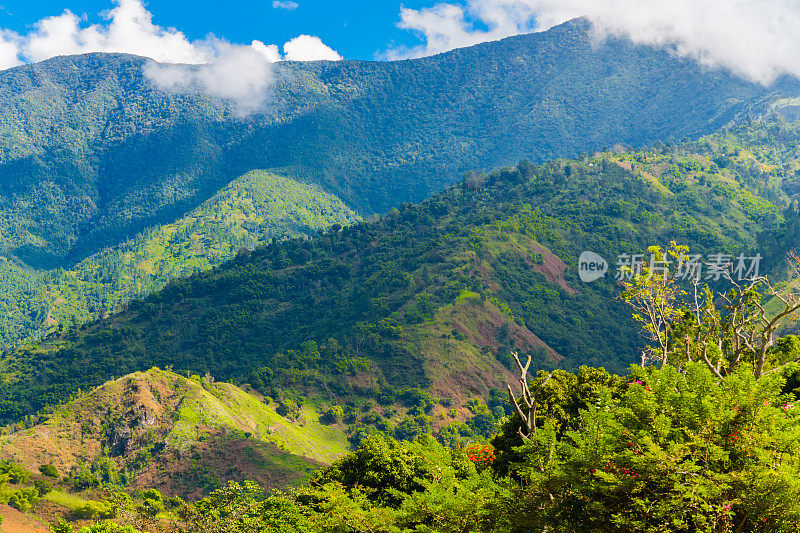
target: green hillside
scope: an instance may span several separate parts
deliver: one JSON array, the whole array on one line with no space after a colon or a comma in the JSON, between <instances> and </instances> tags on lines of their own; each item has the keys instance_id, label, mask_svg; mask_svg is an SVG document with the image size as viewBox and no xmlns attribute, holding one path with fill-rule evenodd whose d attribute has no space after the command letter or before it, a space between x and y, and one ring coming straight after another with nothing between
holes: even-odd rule
<instances>
[{"instance_id":1,"label":"green hillside","mask_svg":"<svg viewBox=\"0 0 800 533\"><path fill-rule=\"evenodd\" d=\"M752 164L717 152L712 138L695 143L628 153L611 153L538 165L527 163L487 174L471 174L460 184L419 205L404 204L376 222L334 228L313 239L297 239L265 246L205 273L173 281L163 291L131 304L123 314L59 332L40 343L5 353L0 368L6 383L0 391L0 419L14 419L65 399L79 387L98 385L114 375L159 365L250 383L265 394L281 397L285 392L335 397L393 395L398 389L422 387L441 397L485 395L507 377L511 349L534 354L537 366L573 369L584 363L620 371L637 359L643 343L626 307L617 299L613 276L588 285L577 280L577 257L584 250L594 250L613 262L619 253L642 253L650 246L675 240L703 252L753 252L767 235L783 231L783 210L757 194L764 174L756 174Z\"/></svg>"},{"instance_id":2,"label":"green hillside","mask_svg":"<svg viewBox=\"0 0 800 533\"><path fill-rule=\"evenodd\" d=\"M175 221L217 193L235 178L253 169L292 168L292 175L314 182L361 213L382 212L405 201L419 201L457 181L461 171L512 164L526 157L538 162L619 144L638 146L709 133L751 109L759 109L778 94L794 96L800 91L791 83L765 88L656 49L618 40L596 44L588 21L576 20L542 33L520 36L416 60L393 62L336 62L282 63L275 66L276 83L268 111L240 120L227 104L198 94L173 94L160 91L143 76L144 59L125 55L92 54L57 58L0 72L0 250L34 268L69 267L108 246L117 245L148 228Z\"/></svg>"},{"instance_id":3,"label":"green hillside","mask_svg":"<svg viewBox=\"0 0 800 533\"><path fill-rule=\"evenodd\" d=\"M308 477L310 473L342 456L350 447L340 426L322 424L313 406L306 405L295 421L275 413L276 405L232 385L194 376L187 377L155 368L110 381L57 408L37 425L0 436L0 457L2 461L11 461L31 471L39 471L39 465L51 465L65 477L71 491L87 490L104 483L132 488L154 487L172 494L200 497L230 480L256 479L265 485L282 488Z\"/></svg>"},{"instance_id":4,"label":"green hillside","mask_svg":"<svg viewBox=\"0 0 800 533\"><path fill-rule=\"evenodd\" d=\"M129 299L145 296L165 286L169 280L209 269L234 257L240 249L250 249L275 239L311 235L334 224L345 225L359 218L337 198L322 191L319 187L266 171L252 171L237 179L199 207L175 222L152 228L128 241L88 257L68 270L35 271L7 261L1 263L3 293L0 297L0 314L3 318L0 339L7 345L45 332L57 325L77 323L115 312Z\"/></svg>"}]
</instances>

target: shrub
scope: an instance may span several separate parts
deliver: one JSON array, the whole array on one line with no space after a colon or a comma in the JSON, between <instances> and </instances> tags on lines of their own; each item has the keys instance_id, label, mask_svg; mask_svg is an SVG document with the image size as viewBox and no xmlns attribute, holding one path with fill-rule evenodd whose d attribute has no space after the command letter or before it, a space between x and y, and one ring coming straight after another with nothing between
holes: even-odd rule
<instances>
[{"instance_id":1,"label":"shrub","mask_svg":"<svg viewBox=\"0 0 800 533\"><path fill-rule=\"evenodd\" d=\"M83 519L114 518L118 515L118 507L107 502L97 501L87 501L87 502L77 507L73 510L73 514L76 518Z\"/></svg>"},{"instance_id":2,"label":"shrub","mask_svg":"<svg viewBox=\"0 0 800 533\"><path fill-rule=\"evenodd\" d=\"M358 414L357 410L353 407L348 407L344 414L344 421L349 424L355 423L358 419Z\"/></svg>"},{"instance_id":3,"label":"shrub","mask_svg":"<svg viewBox=\"0 0 800 533\"><path fill-rule=\"evenodd\" d=\"M334 423L342 420L344 416L344 411L342 407L338 405L334 405L327 410L322 417L324 422L329 423Z\"/></svg>"},{"instance_id":4,"label":"shrub","mask_svg":"<svg viewBox=\"0 0 800 533\"><path fill-rule=\"evenodd\" d=\"M144 533L129 525L123 526L110 521L102 521L91 525L82 527L77 533ZM50 524L50 529L51 533L76 533L72 525L60 518L58 523Z\"/></svg>"},{"instance_id":5,"label":"shrub","mask_svg":"<svg viewBox=\"0 0 800 533\"><path fill-rule=\"evenodd\" d=\"M418 436L429 433L431 428L431 418L423 415L413 417L409 416L403 419L394 429L394 437L400 440L412 440Z\"/></svg>"},{"instance_id":6,"label":"shrub","mask_svg":"<svg viewBox=\"0 0 800 533\"><path fill-rule=\"evenodd\" d=\"M53 488L52 484L48 481L43 479L34 479L34 486L37 491L39 496L42 497L51 492Z\"/></svg>"},{"instance_id":7,"label":"shrub","mask_svg":"<svg viewBox=\"0 0 800 533\"><path fill-rule=\"evenodd\" d=\"M278 414L284 417L288 417L295 414L299 411L297 405L294 401L288 399L284 399L278 403L276 410Z\"/></svg>"},{"instance_id":8,"label":"shrub","mask_svg":"<svg viewBox=\"0 0 800 533\"><path fill-rule=\"evenodd\" d=\"M59 473L56 467L52 464L40 465L39 468L40 473L48 477L57 478L59 477Z\"/></svg>"},{"instance_id":9,"label":"shrub","mask_svg":"<svg viewBox=\"0 0 800 533\"><path fill-rule=\"evenodd\" d=\"M30 472L16 464L8 462L0 462L0 475L4 474L8 475L8 481L15 484L27 483L31 476L31 472Z\"/></svg>"},{"instance_id":10,"label":"shrub","mask_svg":"<svg viewBox=\"0 0 800 533\"><path fill-rule=\"evenodd\" d=\"M71 469L67 480L69 484L74 490L83 491L100 485L100 480L92 473L90 469L85 466L80 467L74 467Z\"/></svg>"},{"instance_id":11,"label":"shrub","mask_svg":"<svg viewBox=\"0 0 800 533\"><path fill-rule=\"evenodd\" d=\"M184 506L185 504L184 500L177 496L171 496L165 499L165 504L166 508L171 510L178 509Z\"/></svg>"},{"instance_id":12,"label":"shrub","mask_svg":"<svg viewBox=\"0 0 800 533\"><path fill-rule=\"evenodd\" d=\"M37 490L34 488L29 487L20 489L12 493L9 498L8 503L9 506L24 513L28 511L40 499Z\"/></svg>"},{"instance_id":13,"label":"shrub","mask_svg":"<svg viewBox=\"0 0 800 533\"><path fill-rule=\"evenodd\" d=\"M408 389L403 392L400 398L404 405L410 409L420 408L426 413L430 412L437 402L424 390L417 388L411 388L413 389Z\"/></svg>"},{"instance_id":14,"label":"shrub","mask_svg":"<svg viewBox=\"0 0 800 533\"><path fill-rule=\"evenodd\" d=\"M159 513L164 511L166 507L164 503L163 497L157 489L150 488L142 491L140 495L143 501L142 505L140 508L147 516L155 516Z\"/></svg>"}]
</instances>

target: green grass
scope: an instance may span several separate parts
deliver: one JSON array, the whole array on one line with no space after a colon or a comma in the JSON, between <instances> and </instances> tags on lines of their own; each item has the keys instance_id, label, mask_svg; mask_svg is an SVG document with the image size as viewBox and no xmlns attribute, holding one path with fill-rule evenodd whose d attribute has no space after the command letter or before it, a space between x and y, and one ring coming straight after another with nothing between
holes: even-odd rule
<instances>
[{"instance_id":1,"label":"green grass","mask_svg":"<svg viewBox=\"0 0 800 533\"><path fill-rule=\"evenodd\" d=\"M73 511L90 501L74 494L68 493L58 489L54 489L46 495L45 494L44 499L50 501L67 508Z\"/></svg>"},{"instance_id":2,"label":"green grass","mask_svg":"<svg viewBox=\"0 0 800 533\"><path fill-rule=\"evenodd\" d=\"M186 392L178 413L178 418L165 440L168 445L186 449L198 440L203 429L207 427L226 427L239 429L264 442L272 442L284 451L326 463L330 463L348 451L349 445L345 433L337 426L326 426L319 421L319 413L312 405L304 405L301 411L302 424L290 421L274 412L274 404L268 406L259 398L233 385L225 383L201 384L174 374L167 373L168 380L177 380ZM152 369L149 373L165 372Z\"/></svg>"}]
</instances>

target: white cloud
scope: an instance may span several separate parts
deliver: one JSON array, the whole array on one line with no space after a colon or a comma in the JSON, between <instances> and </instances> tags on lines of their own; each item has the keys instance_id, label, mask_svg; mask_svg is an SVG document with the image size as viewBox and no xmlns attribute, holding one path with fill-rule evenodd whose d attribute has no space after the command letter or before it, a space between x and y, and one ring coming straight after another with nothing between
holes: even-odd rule
<instances>
[{"instance_id":1,"label":"white cloud","mask_svg":"<svg viewBox=\"0 0 800 533\"><path fill-rule=\"evenodd\" d=\"M21 39L21 55L28 61L38 61L59 55L93 52L120 52L146 56L158 61L176 63L204 63L210 59L208 50L189 41L183 33L173 28L162 28L152 24L152 15L147 11L139 0L117 0L116 7L103 14L108 21L107 25L91 25L87 27L81 27L81 19L68 10L58 16L45 18L35 24L34 31Z\"/></svg>"},{"instance_id":2,"label":"white cloud","mask_svg":"<svg viewBox=\"0 0 800 533\"><path fill-rule=\"evenodd\" d=\"M584 16L591 20L599 37L611 35L626 37L639 44L669 47L681 56L691 57L705 65L725 67L747 79L768 83L781 74L800 76L800 0L633 0L468 0L466 4L442 3L423 9L402 9L399 27L420 33L423 43L419 47L390 49L382 56L391 59L429 55L456 48L527 32L543 30L575 17Z\"/></svg>"},{"instance_id":3,"label":"white cloud","mask_svg":"<svg viewBox=\"0 0 800 533\"><path fill-rule=\"evenodd\" d=\"M269 89L273 81L271 64L283 60L309 61L321 59L336 60L342 59L336 52L324 45L319 38L302 35L284 44L284 57L280 54L278 46L273 44L269 45L257 40L253 41L250 46L234 45L223 41L212 39L207 42L207 47L213 51L213 61L203 65L176 65L151 63L146 68L145 73L150 80L163 89L178 92L195 92L199 91L231 101L237 114L244 116L263 110L267 101Z\"/></svg>"},{"instance_id":4,"label":"white cloud","mask_svg":"<svg viewBox=\"0 0 800 533\"><path fill-rule=\"evenodd\" d=\"M414 31L420 34L424 44L410 48L403 47L391 49L381 55L387 59L400 59L430 55L487 41L500 39L509 36L536 30L533 8L525 1L501 0L471 0L465 5L446 3L440 3L428 8L419 9L401 8L401 21L397 24L400 28ZM480 23L487 29L476 29L474 22Z\"/></svg>"},{"instance_id":5,"label":"white cloud","mask_svg":"<svg viewBox=\"0 0 800 533\"><path fill-rule=\"evenodd\" d=\"M300 6L297 2L289 0L273 0L272 7L276 9L293 10L297 9Z\"/></svg>"},{"instance_id":6,"label":"white cloud","mask_svg":"<svg viewBox=\"0 0 800 533\"><path fill-rule=\"evenodd\" d=\"M251 46L240 46L218 41L213 44L216 55L212 63L201 65L184 65L148 63L145 68L145 73L150 80L163 89L178 92L188 92L199 91L231 101L237 114L244 116L263 109L267 101L269 88L272 82L272 73L269 60L258 50Z\"/></svg>"},{"instance_id":7,"label":"white cloud","mask_svg":"<svg viewBox=\"0 0 800 533\"><path fill-rule=\"evenodd\" d=\"M0 70L9 68L23 64L19 57L19 45L16 38L16 35L11 33L0 31Z\"/></svg>"},{"instance_id":8,"label":"white cloud","mask_svg":"<svg viewBox=\"0 0 800 533\"><path fill-rule=\"evenodd\" d=\"M257 40L252 40L251 47L260 53L266 58L268 62L272 63L280 61L282 58L277 45L273 44L267 45L261 41Z\"/></svg>"},{"instance_id":9,"label":"white cloud","mask_svg":"<svg viewBox=\"0 0 800 533\"><path fill-rule=\"evenodd\" d=\"M300 35L284 44L284 59L290 61L309 61L324 60L337 61L343 58L334 50L323 43L319 37L307 35Z\"/></svg>"},{"instance_id":10,"label":"white cloud","mask_svg":"<svg viewBox=\"0 0 800 533\"><path fill-rule=\"evenodd\" d=\"M35 23L31 32L24 35L0 28L0 70L61 55L95 52L111 52L135 54L153 59L161 64L150 63L144 68L148 79L164 90L184 92L201 91L233 102L235 110L241 114L247 114L262 109L272 80L270 64L282 60L305 61L322 59L341 60L339 54L324 44L318 37L301 35L284 44L284 56L280 54L278 45L255 40L249 45L232 44L212 37L192 42L179 29L159 27L152 22L152 15L139 0L114 0L115 7L102 14L106 22L102 24L85 25L82 18L67 10L60 15L45 18ZM295 2L279 2L285 9Z\"/></svg>"}]
</instances>

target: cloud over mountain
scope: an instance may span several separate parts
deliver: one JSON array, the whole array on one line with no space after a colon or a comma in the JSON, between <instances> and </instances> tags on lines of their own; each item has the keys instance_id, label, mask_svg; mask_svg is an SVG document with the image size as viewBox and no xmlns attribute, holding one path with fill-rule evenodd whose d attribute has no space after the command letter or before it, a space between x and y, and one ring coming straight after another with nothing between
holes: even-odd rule
<instances>
[{"instance_id":1,"label":"cloud over mountain","mask_svg":"<svg viewBox=\"0 0 800 533\"><path fill-rule=\"evenodd\" d=\"M287 42L284 46L284 59L292 61L301 61L330 60L335 61L343 59L336 51L325 45L319 37L307 35L300 35Z\"/></svg>"},{"instance_id":2,"label":"cloud over mountain","mask_svg":"<svg viewBox=\"0 0 800 533\"><path fill-rule=\"evenodd\" d=\"M382 56L391 59L429 55L456 48L527 32L543 30L575 17L585 16L593 23L598 38L616 36L628 38L638 44L666 47L681 56L690 57L705 65L725 68L750 80L768 83L784 73L800 77L800 0L673 0L669 3L658 0L468 0L466 4L442 3L423 9L401 9L399 27L417 32L424 43L416 47L389 49Z\"/></svg>"},{"instance_id":3,"label":"cloud over mountain","mask_svg":"<svg viewBox=\"0 0 800 533\"><path fill-rule=\"evenodd\" d=\"M102 14L106 21L102 24L83 25L82 18L68 10L59 15L45 18L35 23L32 30L24 35L0 28L0 70L61 55L100 52L128 53L148 57L160 63L146 66L146 73L150 80L163 89L177 91L197 90L232 101L239 113L248 114L263 107L265 95L271 82L271 63L282 60L308 61L317 60L338 60L342 57L316 37L301 34L283 45L284 55L280 54L277 45L255 40L249 45L233 44L211 36L201 40L191 40L182 32L174 28L164 28L153 23L151 14L139 0L114 0L116 7Z\"/></svg>"},{"instance_id":4,"label":"cloud over mountain","mask_svg":"<svg viewBox=\"0 0 800 533\"><path fill-rule=\"evenodd\" d=\"M56 56L92 52L120 52L145 56L161 62L178 63L204 63L214 58L209 48L192 42L181 32L173 28L164 28L153 24L151 15L139 0L116 0L116 7L103 14L108 23L82 26L80 17L68 10L59 15L45 18L35 23L32 31L26 35L4 32L5 41L17 54L9 53L0 67L4 68L25 62L36 62Z\"/></svg>"},{"instance_id":5,"label":"cloud over mountain","mask_svg":"<svg viewBox=\"0 0 800 533\"><path fill-rule=\"evenodd\" d=\"M162 89L175 92L189 92L198 91L230 101L234 104L234 111L242 117L263 109L268 99L268 91L272 81L271 59L253 46L236 46L223 41L216 41L213 46L215 56L212 62L200 65L184 65L157 63L148 63L145 68L145 74L154 83Z\"/></svg>"}]
</instances>

